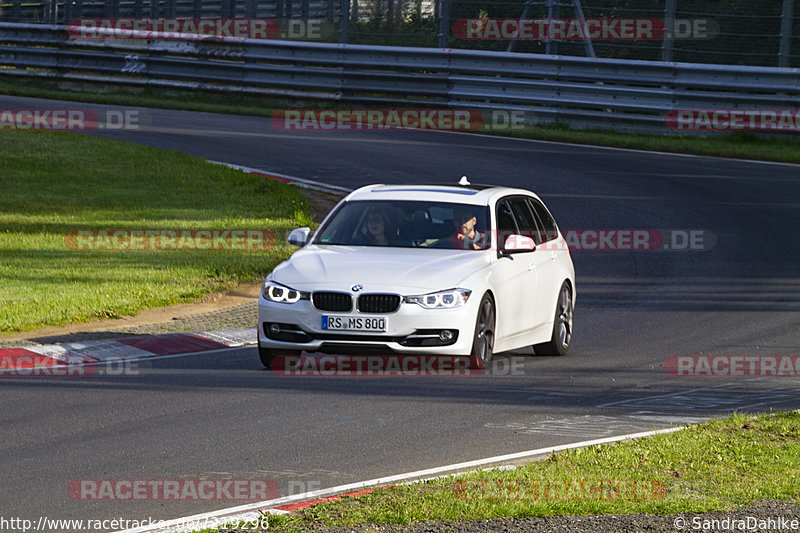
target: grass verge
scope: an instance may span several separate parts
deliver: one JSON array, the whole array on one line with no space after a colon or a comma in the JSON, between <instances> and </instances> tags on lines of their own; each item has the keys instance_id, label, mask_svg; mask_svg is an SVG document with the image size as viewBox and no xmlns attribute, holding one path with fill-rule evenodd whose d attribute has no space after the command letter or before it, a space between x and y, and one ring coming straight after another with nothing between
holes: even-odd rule
<instances>
[{"instance_id":1,"label":"grass verge","mask_svg":"<svg viewBox=\"0 0 800 533\"><path fill-rule=\"evenodd\" d=\"M228 289L241 282L259 280L291 252L279 237L292 227L311 223L308 201L298 188L216 165L180 153L70 133L18 131L0 134L0 276L0 334L134 314L142 309L196 300L205 294ZM264 250L234 242L228 249L191 249L191 241L170 250L124 249L103 250L71 249L65 236L77 230L244 230L248 229L268 230L278 235L277 246Z\"/></svg>"},{"instance_id":2,"label":"grass verge","mask_svg":"<svg viewBox=\"0 0 800 533\"><path fill-rule=\"evenodd\" d=\"M787 412L761 415L736 415L671 433L633 441L626 441L557 453L543 461L530 463L514 470L488 470L381 489L369 494L319 504L290 515L269 517L269 530L279 532L302 531L320 525L344 527L373 523L407 524L424 521L448 521L505 517L542 517L566 515L702 512L726 510L761 500L797 500L800 496L800 478L793 474L800 471L800 412Z\"/></svg>"},{"instance_id":3,"label":"grass verge","mask_svg":"<svg viewBox=\"0 0 800 533\"><path fill-rule=\"evenodd\" d=\"M283 100L255 96L239 95L233 98L226 94L200 91L184 91L153 88L125 88L72 83L64 86L50 80L0 77L0 94L111 104L260 116L271 116L277 109L354 107L353 105L333 102ZM531 126L516 130L487 131L482 133L511 137L666 152L792 163L800 163L800 146L795 136L766 137L743 133L720 134L707 137L667 135L650 135L623 133L606 130L577 130L559 125L547 126Z\"/></svg>"}]
</instances>

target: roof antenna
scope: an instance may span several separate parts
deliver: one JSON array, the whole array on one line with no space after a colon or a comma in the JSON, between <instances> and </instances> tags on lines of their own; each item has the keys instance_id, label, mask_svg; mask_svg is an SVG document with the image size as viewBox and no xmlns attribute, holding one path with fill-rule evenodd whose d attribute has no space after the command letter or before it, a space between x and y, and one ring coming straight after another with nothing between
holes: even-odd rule
<instances>
[{"instance_id":1,"label":"roof antenna","mask_svg":"<svg viewBox=\"0 0 800 533\"><path fill-rule=\"evenodd\" d=\"M469 181L468 180L467 176L462 176L459 182L458 181L458 185L463 186L469 186L471 185Z\"/></svg>"}]
</instances>

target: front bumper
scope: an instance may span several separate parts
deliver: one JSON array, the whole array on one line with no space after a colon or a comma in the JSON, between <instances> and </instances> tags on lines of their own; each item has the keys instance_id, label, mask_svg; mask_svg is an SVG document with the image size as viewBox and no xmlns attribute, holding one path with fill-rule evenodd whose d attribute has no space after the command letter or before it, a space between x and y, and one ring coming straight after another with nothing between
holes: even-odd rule
<instances>
[{"instance_id":1,"label":"front bumper","mask_svg":"<svg viewBox=\"0 0 800 533\"><path fill-rule=\"evenodd\" d=\"M403 302L396 311L389 313L363 313L356 310L346 313L317 310L308 299L291 304L270 302L260 295L259 303L258 340L261 347L280 350L299 350L343 354L368 353L378 354L407 353L417 354L468 355L472 347L478 301L473 294L463 306L451 309L426 309L416 304ZM353 332L323 330L322 325L323 317L332 315L366 318L386 318L386 332ZM444 330L453 332L453 340L444 341L439 338L439 333Z\"/></svg>"}]
</instances>

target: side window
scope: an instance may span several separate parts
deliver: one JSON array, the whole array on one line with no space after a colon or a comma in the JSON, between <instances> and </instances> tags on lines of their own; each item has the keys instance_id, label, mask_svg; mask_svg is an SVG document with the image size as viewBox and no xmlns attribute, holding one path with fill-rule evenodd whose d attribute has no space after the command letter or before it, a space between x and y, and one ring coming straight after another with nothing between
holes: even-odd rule
<instances>
[{"instance_id":1,"label":"side window","mask_svg":"<svg viewBox=\"0 0 800 533\"><path fill-rule=\"evenodd\" d=\"M553 218L541 202L533 198L528 198L528 201L534 210L542 226L543 236L544 237L543 241L546 242L557 238L558 232L557 226Z\"/></svg>"},{"instance_id":2,"label":"side window","mask_svg":"<svg viewBox=\"0 0 800 533\"><path fill-rule=\"evenodd\" d=\"M520 232L515 221L513 212L509 204L509 200L502 200L497 205L497 236L498 248L503 249L505 241L508 236Z\"/></svg>"},{"instance_id":3,"label":"side window","mask_svg":"<svg viewBox=\"0 0 800 533\"><path fill-rule=\"evenodd\" d=\"M542 236L533 213L525 198L520 196L512 198L508 201L512 210L521 234L532 238L538 246L542 241Z\"/></svg>"}]
</instances>

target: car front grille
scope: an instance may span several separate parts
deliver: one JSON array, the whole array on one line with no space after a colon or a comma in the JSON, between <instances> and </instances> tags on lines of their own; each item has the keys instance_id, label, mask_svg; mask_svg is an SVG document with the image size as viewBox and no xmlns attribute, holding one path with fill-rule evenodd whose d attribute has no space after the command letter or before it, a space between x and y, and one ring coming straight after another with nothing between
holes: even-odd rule
<instances>
[{"instance_id":1,"label":"car front grille","mask_svg":"<svg viewBox=\"0 0 800 533\"><path fill-rule=\"evenodd\" d=\"M315 308L323 311L348 312L352 310L352 299L351 294L334 292L314 292L312 295L312 301Z\"/></svg>"},{"instance_id":2,"label":"car front grille","mask_svg":"<svg viewBox=\"0 0 800 533\"><path fill-rule=\"evenodd\" d=\"M366 313L390 313L396 311L400 304L400 296L392 294L364 294L359 296L358 301L358 311Z\"/></svg>"},{"instance_id":3,"label":"car front grille","mask_svg":"<svg viewBox=\"0 0 800 533\"><path fill-rule=\"evenodd\" d=\"M347 353L344 349L349 346L358 346L363 347L361 343L384 343L393 342L410 347L439 346L453 345L457 340L460 331L451 329L452 338L445 341L440 338L441 329L418 329L406 336L397 336L355 333L344 333L311 332L307 331L297 324L264 322L262 326L265 336L272 340L304 344L316 340L329 341L324 344L328 348L339 347L339 353ZM384 351L390 351L387 345L382 344Z\"/></svg>"}]
</instances>

